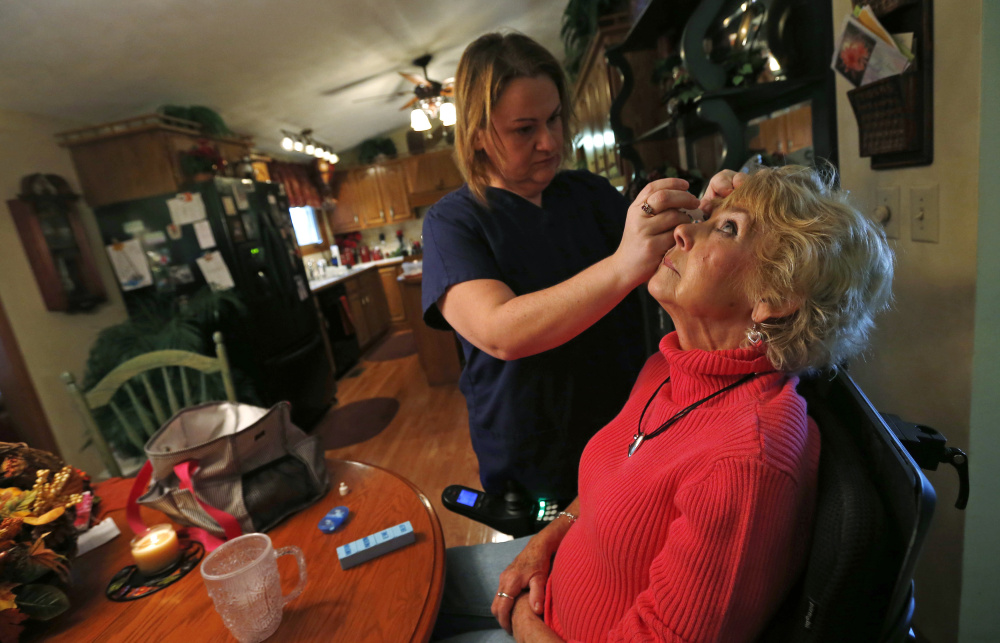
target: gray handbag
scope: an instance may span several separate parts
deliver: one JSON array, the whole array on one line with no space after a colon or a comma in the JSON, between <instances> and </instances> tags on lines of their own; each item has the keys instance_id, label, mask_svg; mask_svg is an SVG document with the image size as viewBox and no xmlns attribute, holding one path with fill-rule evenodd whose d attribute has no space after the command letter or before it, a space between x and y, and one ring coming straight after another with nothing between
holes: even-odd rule
<instances>
[{"instance_id":1,"label":"gray handbag","mask_svg":"<svg viewBox=\"0 0 1000 643\"><path fill-rule=\"evenodd\" d=\"M285 518L322 498L329 488L329 478L323 452L316 437L308 435L290 421L289 402L281 402L268 409L232 402L212 402L181 410L163 425L146 443L145 450L149 460L137 477L132 494L140 504L162 512L179 523L202 529L217 537L228 538L244 533L267 531ZM130 502L129 511L130 525L134 514L141 528L137 506Z\"/></svg>"}]
</instances>

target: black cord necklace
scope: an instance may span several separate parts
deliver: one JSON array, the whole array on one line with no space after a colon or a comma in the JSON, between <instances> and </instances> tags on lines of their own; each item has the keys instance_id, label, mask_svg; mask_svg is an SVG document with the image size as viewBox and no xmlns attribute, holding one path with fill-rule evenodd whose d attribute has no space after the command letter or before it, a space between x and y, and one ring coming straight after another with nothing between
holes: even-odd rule
<instances>
[{"instance_id":1,"label":"black cord necklace","mask_svg":"<svg viewBox=\"0 0 1000 643\"><path fill-rule=\"evenodd\" d=\"M691 411L705 402L758 376L763 373L749 373L735 382L720 389L686 407L671 417L649 434L644 434L641 428L644 415L661 388L671 380L669 376L658 386L647 402L641 414L637 427L637 431L634 435L628 449L628 457L632 456L646 440L650 440L661 434Z\"/></svg>"}]
</instances>

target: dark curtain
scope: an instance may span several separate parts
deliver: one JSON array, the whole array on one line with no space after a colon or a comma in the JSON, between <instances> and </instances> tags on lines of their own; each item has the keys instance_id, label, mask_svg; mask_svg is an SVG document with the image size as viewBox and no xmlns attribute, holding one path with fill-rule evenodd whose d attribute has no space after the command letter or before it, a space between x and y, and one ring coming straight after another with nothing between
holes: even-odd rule
<instances>
[{"instance_id":1,"label":"dark curtain","mask_svg":"<svg viewBox=\"0 0 1000 643\"><path fill-rule=\"evenodd\" d=\"M267 165L272 181L284 184L290 207L300 207L308 205L318 209L322 206L322 198L316 183L315 172L312 166L295 163L272 161Z\"/></svg>"}]
</instances>

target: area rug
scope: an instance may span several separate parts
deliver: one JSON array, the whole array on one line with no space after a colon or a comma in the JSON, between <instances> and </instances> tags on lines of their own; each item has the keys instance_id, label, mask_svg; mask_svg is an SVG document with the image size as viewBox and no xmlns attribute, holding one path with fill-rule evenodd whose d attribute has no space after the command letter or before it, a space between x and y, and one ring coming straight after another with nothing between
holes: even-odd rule
<instances>
[{"instance_id":1,"label":"area rug","mask_svg":"<svg viewBox=\"0 0 1000 643\"><path fill-rule=\"evenodd\" d=\"M374 437L384 430L391 422L399 409L399 403L397 399L380 397L362 400L330 409L309 433L319 437L323 449L335 449L359 443Z\"/></svg>"},{"instance_id":2,"label":"area rug","mask_svg":"<svg viewBox=\"0 0 1000 643\"><path fill-rule=\"evenodd\" d=\"M386 338L367 355L364 359L371 361L384 361L400 359L416 353L417 348L414 336L412 331L408 330L391 335Z\"/></svg>"}]
</instances>

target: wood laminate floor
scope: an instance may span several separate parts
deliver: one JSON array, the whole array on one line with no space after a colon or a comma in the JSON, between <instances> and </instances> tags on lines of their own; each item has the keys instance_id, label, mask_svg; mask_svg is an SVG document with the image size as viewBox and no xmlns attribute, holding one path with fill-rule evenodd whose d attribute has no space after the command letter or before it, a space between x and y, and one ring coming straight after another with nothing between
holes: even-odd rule
<instances>
[{"instance_id":1,"label":"wood laminate floor","mask_svg":"<svg viewBox=\"0 0 1000 643\"><path fill-rule=\"evenodd\" d=\"M369 463L394 471L409 480L428 497L439 517L447 547L510 540L508 536L444 508L440 501L442 489L451 484L460 484L479 489L478 465L470 442L465 401L457 385L429 386L419 363L417 354L386 361L367 361L364 356L352 372L338 380L338 406L376 397L394 397L400 404L399 410L389 425L375 437L360 443L326 451L335 457ZM360 369L360 374L352 378L351 374ZM350 507L349 494L344 503Z\"/></svg>"}]
</instances>

